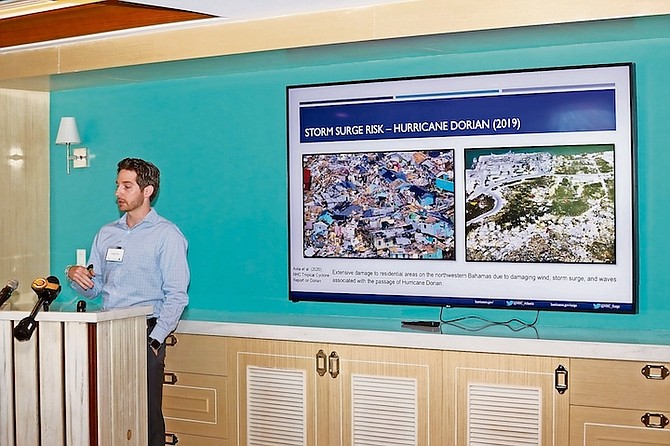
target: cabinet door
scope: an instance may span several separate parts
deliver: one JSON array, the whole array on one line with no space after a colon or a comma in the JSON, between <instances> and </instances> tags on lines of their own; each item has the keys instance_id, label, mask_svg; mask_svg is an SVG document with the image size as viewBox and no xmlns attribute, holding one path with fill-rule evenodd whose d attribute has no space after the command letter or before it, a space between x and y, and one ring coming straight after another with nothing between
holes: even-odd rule
<instances>
[{"instance_id":1,"label":"cabinet door","mask_svg":"<svg viewBox=\"0 0 670 446\"><path fill-rule=\"evenodd\" d=\"M561 365L567 368L568 361L564 359L505 355L446 352L445 356L446 390L446 410L448 417L454 420L454 441L446 444L465 445L488 444L555 446L563 446L568 443L569 403L568 393L560 394L555 388L555 370Z\"/></svg>"},{"instance_id":2,"label":"cabinet door","mask_svg":"<svg viewBox=\"0 0 670 446\"><path fill-rule=\"evenodd\" d=\"M163 394L163 409L166 425L166 431L172 433L187 433L195 435L211 437L221 440L229 438L226 408L227 394L227 377L222 376L181 372L168 372Z\"/></svg>"},{"instance_id":3,"label":"cabinet door","mask_svg":"<svg viewBox=\"0 0 670 446\"><path fill-rule=\"evenodd\" d=\"M571 404L585 406L630 409L637 409L643 413L647 411L665 412L667 416L670 409L670 376L667 376L669 364L662 364L628 361L581 359L572 359L571 364Z\"/></svg>"},{"instance_id":4,"label":"cabinet door","mask_svg":"<svg viewBox=\"0 0 670 446\"><path fill-rule=\"evenodd\" d=\"M225 376L228 374L227 354L226 356L228 337L186 334L179 333L168 337L166 341L167 346L165 362L166 370L173 371Z\"/></svg>"},{"instance_id":5,"label":"cabinet door","mask_svg":"<svg viewBox=\"0 0 670 446\"><path fill-rule=\"evenodd\" d=\"M232 421L234 412L226 412L229 407L227 349L227 338L215 336L179 334L169 337L166 356L165 383L163 389L163 409L168 437L177 437L180 445L229 444L230 432L234 427Z\"/></svg>"},{"instance_id":6,"label":"cabinet door","mask_svg":"<svg viewBox=\"0 0 670 446\"><path fill-rule=\"evenodd\" d=\"M427 446L441 443L441 375L442 353L407 349L381 348L239 339L232 341L230 363L236 363L235 374L238 416L238 445L264 445L268 444L334 446L392 444L398 446ZM437 420L431 424L430 418Z\"/></svg>"},{"instance_id":7,"label":"cabinet door","mask_svg":"<svg viewBox=\"0 0 670 446\"><path fill-rule=\"evenodd\" d=\"M411 349L331 345L329 349L329 373L338 372L335 377L331 377L331 388L329 398L331 407L340 407L340 410L332 412L330 423L332 427L340 427L331 430L330 445L372 445L425 446L443 444L442 425L442 352ZM337 367L335 358L340 359Z\"/></svg>"},{"instance_id":8,"label":"cabinet door","mask_svg":"<svg viewBox=\"0 0 670 446\"><path fill-rule=\"evenodd\" d=\"M572 359L571 364L571 413L570 417L571 429L571 445L612 446L641 446L670 445L670 427L668 420L670 416L670 381L667 364L626 361L579 359Z\"/></svg>"},{"instance_id":9,"label":"cabinet door","mask_svg":"<svg viewBox=\"0 0 670 446\"><path fill-rule=\"evenodd\" d=\"M575 406L571 407L570 425L571 433L570 446L665 446L670 445L670 428L654 428L646 427L640 419L647 414L638 410L614 409ZM653 413L652 418L661 415Z\"/></svg>"},{"instance_id":10,"label":"cabinet door","mask_svg":"<svg viewBox=\"0 0 670 446\"><path fill-rule=\"evenodd\" d=\"M302 446L307 445L328 446L328 415L329 407L326 399L329 380L319 375L315 370L318 365L325 366L325 353L317 360L317 351L325 349L317 344L246 339L231 339L230 352L231 382L235 383L234 395L236 395L238 419L236 444L245 446L264 445Z\"/></svg>"}]
</instances>

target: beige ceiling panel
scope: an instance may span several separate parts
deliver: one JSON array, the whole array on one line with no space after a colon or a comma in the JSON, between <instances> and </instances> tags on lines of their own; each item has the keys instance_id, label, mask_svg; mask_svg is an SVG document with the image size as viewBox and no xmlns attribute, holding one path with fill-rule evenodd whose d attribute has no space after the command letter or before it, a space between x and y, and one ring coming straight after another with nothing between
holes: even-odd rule
<instances>
[{"instance_id":1,"label":"beige ceiling panel","mask_svg":"<svg viewBox=\"0 0 670 446\"><path fill-rule=\"evenodd\" d=\"M564 0L560 2L539 2L535 0L513 0L502 2L498 0L456 1L432 0L424 0L417 2L384 5L376 7L376 17L375 38L382 38L413 35L422 35L549 24L666 14L670 14L670 1L648 0L632 2L628 0Z\"/></svg>"},{"instance_id":2,"label":"beige ceiling panel","mask_svg":"<svg viewBox=\"0 0 670 446\"><path fill-rule=\"evenodd\" d=\"M6 79L30 77L46 75L58 72L58 50L55 46L27 51L21 51L4 53L0 53L0 80Z\"/></svg>"},{"instance_id":3,"label":"beige ceiling panel","mask_svg":"<svg viewBox=\"0 0 670 446\"><path fill-rule=\"evenodd\" d=\"M87 70L214 56L345 42L374 39L374 9L363 8L347 12L339 11L290 16L273 19L234 23L223 23L172 30L136 34L69 44L61 46L60 73L69 73Z\"/></svg>"},{"instance_id":4,"label":"beige ceiling panel","mask_svg":"<svg viewBox=\"0 0 670 446\"><path fill-rule=\"evenodd\" d=\"M300 15L267 20L251 23L247 26L245 24L231 25L232 34L241 37L232 47L233 53L241 53L257 51L322 45L369 40L374 39L374 8L361 8L345 11L335 11Z\"/></svg>"}]
</instances>

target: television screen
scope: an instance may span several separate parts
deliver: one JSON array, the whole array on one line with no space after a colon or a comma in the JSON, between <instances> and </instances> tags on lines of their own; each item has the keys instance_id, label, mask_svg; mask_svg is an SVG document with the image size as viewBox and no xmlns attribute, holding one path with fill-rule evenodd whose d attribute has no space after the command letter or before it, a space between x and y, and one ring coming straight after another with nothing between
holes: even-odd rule
<instances>
[{"instance_id":1,"label":"television screen","mask_svg":"<svg viewBox=\"0 0 670 446\"><path fill-rule=\"evenodd\" d=\"M324 301L633 313L637 307L637 266L635 224L632 64L620 64L507 72L409 78L288 87L289 257L289 299L296 301Z\"/></svg>"}]
</instances>

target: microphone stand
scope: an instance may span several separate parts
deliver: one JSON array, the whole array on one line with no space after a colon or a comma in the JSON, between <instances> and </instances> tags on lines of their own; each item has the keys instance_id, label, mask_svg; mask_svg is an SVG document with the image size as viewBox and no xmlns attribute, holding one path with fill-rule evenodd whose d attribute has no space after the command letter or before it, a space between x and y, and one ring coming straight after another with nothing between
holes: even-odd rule
<instances>
[{"instance_id":1,"label":"microphone stand","mask_svg":"<svg viewBox=\"0 0 670 446\"><path fill-rule=\"evenodd\" d=\"M18 280L13 279L8 281L6 286L0 291L0 309L8 301L12 294L18 287Z\"/></svg>"},{"instance_id":2,"label":"microphone stand","mask_svg":"<svg viewBox=\"0 0 670 446\"><path fill-rule=\"evenodd\" d=\"M57 296L61 289L58 279L54 276L50 276L46 279L42 278L35 279L32 284L32 288L38 296L38 300L29 315L23 319L14 327L13 332L14 337L19 341L25 341L30 339L37 326L35 319L41 307L45 311L49 311L49 305Z\"/></svg>"}]
</instances>

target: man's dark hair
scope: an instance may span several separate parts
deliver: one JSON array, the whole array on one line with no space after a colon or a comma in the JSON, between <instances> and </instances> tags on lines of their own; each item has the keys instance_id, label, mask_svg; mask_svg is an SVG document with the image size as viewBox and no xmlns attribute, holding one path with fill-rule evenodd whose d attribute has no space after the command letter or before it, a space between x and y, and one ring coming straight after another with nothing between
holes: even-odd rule
<instances>
[{"instance_id":1,"label":"man's dark hair","mask_svg":"<svg viewBox=\"0 0 670 446\"><path fill-rule=\"evenodd\" d=\"M144 190L149 185L153 186L154 190L150 198L152 202L158 193L160 182L160 170L153 164L144 160L136 158L125 158L118 163L117 174L122 170L134 171L137 175L137 183L141 190Z\"/></svg>"}]
</instances>

